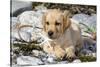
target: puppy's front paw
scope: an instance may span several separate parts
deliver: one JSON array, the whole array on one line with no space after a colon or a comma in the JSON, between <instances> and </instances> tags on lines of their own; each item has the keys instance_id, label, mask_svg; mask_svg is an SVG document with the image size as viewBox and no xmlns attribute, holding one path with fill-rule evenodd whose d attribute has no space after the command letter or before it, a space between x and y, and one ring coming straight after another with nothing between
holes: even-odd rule
<instances>
[{"instance_id":1,"label":"puppy's front paw","mask_svg":"<svg viewBox=\"0 0 100 67\"><path fill-rule=\"evenodd\" d=\"M56 42L51 43L54 45L52 45L54 50L55 51L53 51L57 59L62 60L66 53L65 54L65 50L61 48L61 46Z\"/></svg>"},{"instance_id":2,"label":"puppy's front paw","mask_svg":"<svg viewBox=\"0 0 100 67\"><path fill-rule=\"evenodd\" d=\"M74 58L75 57L75 53L73 52L66 52L66 57L69 58Z\"/></svg>"},{"instance_id":3,"label":"puppy's front paw","mask_svg":"<svg viewBox=\"0 0 100 67\"><path fill-rule=\"evenodd\" d=\"M58 45L54 47L55 51L55 54L57 58L62 60L65 55L65 51L60 47Z\"/></svg>"},{"instance_id":4,"label":"puppy's front paw","mask_svg":"<svg viewBox=\"0 0 100 67\"><path fill-rule=\"evenodd\" d=\"M66 48L66 58L71 61L72 60L76 58L75 51L75 50L73 46Z\"/></svg>"}]
</instances>

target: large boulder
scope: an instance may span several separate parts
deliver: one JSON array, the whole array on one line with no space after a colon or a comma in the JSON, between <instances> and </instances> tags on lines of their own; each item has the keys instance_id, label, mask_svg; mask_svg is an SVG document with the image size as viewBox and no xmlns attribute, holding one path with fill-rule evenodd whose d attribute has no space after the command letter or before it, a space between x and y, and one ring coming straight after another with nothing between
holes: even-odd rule
<instances>
[{"instance_id":1,"label":"large boulder","mask_svg":"<svg viewBox=\"0 0 100 67\"><path fill-rule=\"evenodd\" d=\"M11 16L12 16L16 17L20 14L25 11L32 10L32 2L30 1L24 1L12 0L11 5L11 14L10 12Z\"/></svg>"},{"instance_id":2,"label":"large boulder","mask_svg":"<svg viewBox=\"0 0 100 67\"><path fill-rule=\"evenodd\" d=\"M71 18L79 22L80 24L81 29L82 33L82 35L91 37L92 38L96 38L92 35L94 34L95 35L94 33L96 33L96 26L97 20L97 16L98 15L94 14L90 16L91 15L81 14L76 14ZM87 34L87 32L88 32L88 33Z\"/></svg>"},{"instance_id":3,"label":"large boulder","mask_svg":"<svg viewBox=\"0 0 100 67\"><path fill-rule=\"evenodd\" d=\"M13 17L11 18L12 22L11 20L12 24L12 37L14 41L14 37L16 39L22 40L21 39L27 42L30 42L34 40L34 41L38 40L38 42L44 41L43 40L42 36L41 38L42 35L41 35L43 27L42 22L42 16L44 12L40 11L36 10L38 11L26 11L21 14L17 17ZM31 26L26 26L21 28L20 30L16 28L17 25L22 25L20 26L29 25Z\"/></svg>"},{"instance_id":4,"label":"large boulder","mask_svg":"<svg viewBox=\"0 0 100 67\"><path fill-rule=\"evenodd\" d=\"M81 14L76 14L71 18L75 20L76 20L80 23L83 23L89 26L96 27L97 20L97 16L98 15L94 14L90 16L91 15Z\"/></svg>"}]
</instances>

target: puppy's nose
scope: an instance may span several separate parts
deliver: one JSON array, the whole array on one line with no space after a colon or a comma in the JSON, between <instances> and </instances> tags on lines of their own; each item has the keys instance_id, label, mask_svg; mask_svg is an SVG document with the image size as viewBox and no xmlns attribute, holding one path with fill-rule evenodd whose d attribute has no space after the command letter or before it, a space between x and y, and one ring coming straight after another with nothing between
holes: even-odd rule
<instances>
[{"instance_id":1,"label":"puppy's nose","mask_svg":"<svg viewBox=\"0 0 100 67\"><path fill-rule=\"evenodd\" d=\"M52 30L51 32L50 30L48 33L49 36L52 36L53 34Z\"/></svg>"}]
</instances>

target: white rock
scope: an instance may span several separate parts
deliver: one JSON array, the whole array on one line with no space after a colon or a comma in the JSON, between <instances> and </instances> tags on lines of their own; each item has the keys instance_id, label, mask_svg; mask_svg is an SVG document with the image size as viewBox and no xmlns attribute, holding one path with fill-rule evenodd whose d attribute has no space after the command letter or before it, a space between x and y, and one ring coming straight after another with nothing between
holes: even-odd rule
<instances>
[{"instance_id":1,"label":"white rock","mask_svg":"<svg viewBox=\"0 0 100 67\"><path fill-rule=\"evenodd\" d=\"M32 54L35 56L39 56L39 53L41 53L37 50L32 50Z\"/></svg>"},{"instance_id":2,"label":"white rock","mask_svg":"<svg viewBox=\"0 0 100 67\"><path fill-rule=\"evenodd\" d=\"M56 58L52 56L48 56L47 60L45 60L49 63L54 64L56 63L55 59Z\"/></svg>"},{"instance_id":3,"label":"white rock","mask_svg":"<svg viewBox=\"0 0 100 67\"><path fill-rule=\"evenodd\" d=\"M51 57L50 57L46 60L51 63L53 62L53 58Z\"/></svg>"},{"instance_id":4,"label":"white rock","mask_svg":"<svg viewBox=\"0 0 100 67\"><path fill-rule=\"evenodd\" d=\"M36 10L41 13L43 13L47 11L47 9L44 5L43 3L42 5L36 6L35 9Z\"/></svg>"},{"instance_id":5,"label":"white rock","mask_svg":"<svg viewBox=\"0 0 100 67\"><path fill-rule=\"evenodd\" d=\"M26 11L24 12L20 15L18 17L19 22L23 25L32 25L33 30L29 33L32 35L31 38L32 36L31 40L37 40L37 39L42 37L38 34L41 33L42 29L43 29L42 20L42 13L31 11Z\"/></svg>"},{"instance_id":6,"label":"white rock","mask_svg":"<svg viewBox=\"0 0 100 67\"><path fill-rule=\"evenodd\" d=\"M37 50L32 50L32 55L35 56L39 57L40 56L46 56L46 54L41 51Z\"/></svg>"},{"instance_id":7,"label":"white rock","mask_svg":"<svg viewBox=\"0 0 100 67\"><path fill-rule=\"evenodd\" d=\"M23 40L27 42L31 42L32 40L31 41L32 34L31 34L33 30L33 28L31 27L27 27L20 29L19 33L19 37Z\"/></svg>"},{"instance_id":8,"label":"white rock","mask_svg":"<svg viewBox=\"0 0 100 67\"><path fill-rule=\"evenodd\" d=\"M18 21L23 25L33 25L34 24L34 20L36 17L34 15L35 12L33 11L26 11L22 13L18 16ZM35 18L34 19L34 17L35 17Z\"/></svg>"},{"instance_id":9,"label":"white rock","mask_svg":"<svg viewBox=\"0 0 100 67\"><path fill-rule=\"evenodd\" d=\"M81 63L81 60L79 59L77 59L72 62L74 63Z\"/></svg>"},{"instance_id":10,"label":"white rock","mask_svg":"<svg viewBox=\"0 0 100 67\"><path fill-rule=\"evenodd\" d=\"M22 39L23 40L28 42L36 40L35 41L37 40L37 42L42 42L44 40L43 37L40 36L40 34L42 31L43 27L42 23L42 19L43 13L39 10L37 11L26 11L21 14L17 17L17 23L14 22L16 21L12 21L13 25L12 26L13 30L12 31L13 34L12 34L14 38L16 38L20 40ZM29 25L33 27L24 27L20 29L22 30L19 31L20 35L19 37L18 30L18 29L15 28L15 27L18 23L23 26L24 25Z\"/></svg>"},{"instance_id":11,"label":"white rock","mask_svg":"<svg viewBox=\"0 0 100 67\"><path fill-rule=\"evenodd\" d=\"M34 57L26 56L21 56L17 58L17 64L20 65L36 65L43 64L43 62L39 59Z\"/></svg>"},{"instance_id":12,"label":"white rock","mask_svg":"<svg viewBox=\"0 0 100 67\"><path fill-rule=\"evenodd\" d=\"M27 42L30 42L31 40L31 34L27 32L23 31L21 31L20 34L21 40L23 40Z\"/></svg>"},{"instance_id":13,"label":"white rock","mask_svg":"<svg viewBox=\"0 0 100 67\"><path fill-rule=\"evenodd\" d=\"M97 54L96 53L92 53L93 58L94 57L97 57Z\"/></svg>"},{"instance_id":14,"label":"white rock","mask_svg":"<svg viewBox=\"0 0 100 67\"><path fill-rule=\"evenodd\" d=\"M39 29L43 28L42 21L42 17L43 13L41 13L37 11L38 12L32 11L26 11L24 12L18 16L18 18L19 22L23 25L32 25L34 29L35 28L41 28Z\"/></svg>"}]
</instances>

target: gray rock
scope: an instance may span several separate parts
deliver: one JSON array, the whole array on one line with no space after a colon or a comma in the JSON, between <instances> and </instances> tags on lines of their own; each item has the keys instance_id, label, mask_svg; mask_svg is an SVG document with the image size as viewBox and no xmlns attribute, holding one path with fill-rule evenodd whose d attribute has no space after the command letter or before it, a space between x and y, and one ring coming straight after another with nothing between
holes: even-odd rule
<instances>
[{"instance_id":1,"label":"gray rock","mask_svg":"<svg viewBox=\"0 0 100 67\"><path fill-rule=\"evenodd\" d=\"M32 2L30 1L26 1L28 2L24 1L12 0L11 5L12 3L11 8L12 6L12 11L11 12L12 16L16 16L16 17L20 14L25 11L32 10Z\"/></svg>"},{"instance_id":2,"label":"gray rock","mask_svg":"<svg viewBox=\"0 0 100 67\"><path fill-rule=\"evenodd\" d=\"M87 49L83 49L80 54L83 56L87 56L96 57L96 52L92 52L92 51Z\"/></svg>"},{"instance_id":3,"label":"gray rock","mask_svg":"<svg viewBox=\"0 0 100 67\"><path fill-rule=\"evenodd\" d=\"M86 21L89 17L89 15L83 14L77 14L75 15L71 18L81 23L85 23L83 22Z\"/></svg>"},{"instance_id":4,"label":"gray rock","mask_svg":"<svg viewBox=\"0 0 100 67\"><path fill-rule=\"evenodd\" d=\"M21 56L17 58L17 64L20 65L39 65L42 64L40 65L45 64L39 59L34 57L26 56Z\"/></svg>"},{"instance_id":5,"label":"gray rock","mask_svg":"<svg viewBox=\"0 0 100 67\"><path fill-rule=\"evenodd\" d=\"M67 64L69 62L67 61L62 61L58 62L58 64Z\"/></svg>"},{"instance_id":6,"label":"gray rock","mask_svg":"<svg viewBox=\"0 0 100 67\"><path fill-rule=\"evenodd\" d=\"M96 26L97 20L97 16L98 15L94 14L90 16L91 15L81 14L77 14L75 15L71 18L79 22L80 24L81 29L82 33L82 35L87 36L93 38L92 34L89 34L97 31L96 30ZM91 30L88 30L89 27ZM85 32L88 31L90 33ZM88 25L88 29L87 27ZM85 24L85 25L84 26L84 24Z\"/></svg>"},{"instance_id":7,"label":"gray rock","mask_svg":"<svg viewBox=\"0 0 100 67\"><path fill-rule=\"evenodd\" d=\"M89 25L93 24L96 25L97 16L98 15L94 14L90 16L91 15L81 14L77 14L75 15L71 18L81 23L84 23Z\"/></svg>"},{"instance_id":8,"label":"gray rock","mask_svg":"<svg viewBox=\"0 0 100 67\"><path fill-rule=\"evenodd\" d=\"M81 55L85 55L83 56L89 55L93 52L87 49L82 49L81 51Z\"/></svg>"},{"instance_id":9,"label":"gray rock","mask_svg":"<svg viewBox=\"0 0 100 67\"><path fill-rule=\"evenodd\" d=\"M81 23L83 23L89 26L93 25L91 26L95 27L96 27L96 25L97 16L98 15L94 14L91 16L84 14L77 14L75 15L71 18Z\"/></svg>"},{"instance_id":10,"label":"gray rock","mask_svg":"<svg viewBox=\"0 0 100 67\"><path fill-rule=\"evenodd\" d=\"M88 37L83 37L83 43L84 41L83 49L85 49L89 50L93 52L96 52L96 41L95 41L92 39Z\"/></svg>"},{"instance_id":11,"label":"gray rock","mask_svg":"<svg viewBox=\"0 0 100 67\"><path fill-rule=\"evenodd\" d=\"M96 27L97 19L97 15L95 14L91 16L84 22L86 22L85 25L87 22L87 26L92 27L96 32Z\"/></svg>"}]
</instances>

